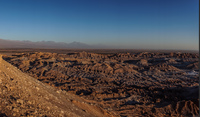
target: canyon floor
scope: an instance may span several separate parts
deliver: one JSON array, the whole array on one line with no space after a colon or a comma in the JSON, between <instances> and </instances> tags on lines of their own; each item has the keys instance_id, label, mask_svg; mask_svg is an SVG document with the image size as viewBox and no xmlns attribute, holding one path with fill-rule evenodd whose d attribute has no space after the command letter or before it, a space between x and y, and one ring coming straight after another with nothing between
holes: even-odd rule
<instances>
[{"instance_id":1,"label":"canyon floor","mask_svg":"<svg viewBox=\"0 0 200 117\"><path fill-rule=\"evenodd\" d=\"M119 50L115 51L97 50L86 51L76 50L71 51L57 50L44 50L40 52L32 50L23 51L11 50L6 50L4 51L0 51L3 55L3 65L1 62L1 83L1 104L6 107L0 106L2 115L8 116L11 114L25 116L25 114L32 115L51 116L70 116L66 114L69 112L75 115L71 116L111 116L132 117L138 116L141 117L172 117L170 116L190 117L199 116L199 54L194 52L171 52L167 51L163 52L159 51L147 52ZM16 106L19 110L23 107L24 111L14 111ZM35 99L35 104L28 100L31 98ZM70 110L68 107L73 105L74 109ZM21 75L10 75L14 72ZM19 93L12 92L16 89ZM8 73L11 68L12 73ZM23 104L19 103L22 99ZM32 84L29 84L29 79Z\"/></svg>"}]
</instances>

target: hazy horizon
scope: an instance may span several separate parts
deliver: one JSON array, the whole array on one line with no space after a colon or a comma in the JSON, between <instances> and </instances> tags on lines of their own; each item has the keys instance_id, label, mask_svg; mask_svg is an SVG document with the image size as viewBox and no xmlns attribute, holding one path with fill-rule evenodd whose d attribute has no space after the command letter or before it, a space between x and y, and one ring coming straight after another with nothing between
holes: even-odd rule
<instances>
[{"instance_id":1,"label":"hazy horizon","mask_svg":"<svg viewBox=\"0 0 200 117\"><path fill-rule=\"evenodd\" d=\"M43 41L50 41L70 43L75 41L91 45L102 44L102 45L111 46L128 49L164 49L187 50L199 50L199 0L168 0L164 1L158 0L97 0L73 0L17 0L19 1L11 0L9 1L5 0L1 0L0 3L1 4L0 11L1 16L0 21L0 38L3 39L16 40Z\"/></svg>"}]
</instances>

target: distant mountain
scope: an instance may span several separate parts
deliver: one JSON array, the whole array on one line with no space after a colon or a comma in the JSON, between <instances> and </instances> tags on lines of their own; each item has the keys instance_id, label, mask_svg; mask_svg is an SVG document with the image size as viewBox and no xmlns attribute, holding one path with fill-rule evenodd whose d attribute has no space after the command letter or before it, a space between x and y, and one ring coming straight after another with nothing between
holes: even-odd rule
<instances>
[{"instance_id":1,"label":"distant mountain","mask_svg":"<svg viewBox=\"0 0 200 117\"><path fill-rule=\"evenodd\" d=\"M71 48L95 48L93 46L83 43L74 41L74 42L68 44L68 47Z\"/></svg>"},{"instance_id":2,"label":"distant mountain","mask_svg":"<svg viewBox=\"0 0 200 117\"><path fill-rule=\"evenodd\" d=\"M61 48L69 48L78 49L82 49L97 48L94 46L83 43L79 42L66 43L62 42L46 41L37 41L39 42L26 41L10 40L8 40L0 39L0 48L58 48L56 49Z\"/></svg>"}]
</instances>

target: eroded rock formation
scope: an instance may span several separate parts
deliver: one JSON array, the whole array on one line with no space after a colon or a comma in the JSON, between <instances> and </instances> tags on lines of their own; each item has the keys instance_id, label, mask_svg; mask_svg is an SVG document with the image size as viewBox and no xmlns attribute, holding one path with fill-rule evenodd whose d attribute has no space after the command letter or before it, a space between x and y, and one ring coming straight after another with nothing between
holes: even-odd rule
<instances>
[{"instance_id":1,"label":"eroded rock formation","mask_svg":"<svg viewBox=\"0 0 200 117\"><path fill-rule=\"evenodd\" d=\"M74 95L58 89L54 88L39 81L31 77L24 73L23 73L15 67L6 62L0 58L0 116L3 117L14 117L25 116L32 117L30 116L39 117L84 117L82 116L89 117L91 116L96 117L100 117L104 116L106 117L113 116L94 103Z\"/></svg>"},{"instance_id":2,"label":"eroded rock formation","mask_svg":"<svg viewBox=\"0 0 200 117\"><path fill-rule=\"evenodd\" d=\"M4 59L16 66L21 70L29 74L35 78L45 83L55 87L72 93L80 96L86 99L92 100L98 105L110 112L114 112L118 115L123 116L158 116L156 117L165 116L197 116L199 108L198 101L199 103L198 94L199 80L198 76L199 72L198 67L199 62L198 59L199 55L194 53L153 53L145 52L132 54L128 53L103 54L99 54L83 52L77 52L65 54L34 52L36 53L28 53L16 54L12 56L4 56ZM188 93L193 91L192 95L184 95Z\"/></svg>"}]
</instances>

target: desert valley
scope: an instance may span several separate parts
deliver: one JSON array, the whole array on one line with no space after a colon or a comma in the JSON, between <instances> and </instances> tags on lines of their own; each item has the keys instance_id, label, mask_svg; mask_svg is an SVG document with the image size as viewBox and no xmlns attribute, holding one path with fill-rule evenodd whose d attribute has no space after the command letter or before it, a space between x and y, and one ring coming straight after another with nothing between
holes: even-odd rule
<instances>
[{"instance_id":1,"label":"desert valley","mask_svg":"<svg viewBox=\"0 0 200 117\"><path fill-rule=\"evenodd\" d=\"M1 16L0 21L0 117L199 117L199 22L199 0L0 0L0 11Z\"/></svg>"},{"instance_id":2,"label":"desert valley","mask_svg":"<svg viewBox=\"0 0 200 117\"><path fill-rule=\"evenodd\" d=\"M38 107L38 105L30 103L32 101L26 101L33 97L31 93L27 100L25 94L21 93L21 100L20 96L14 93L16 88L15 85L11 86L6 86L15 80L7 81L4 85L4 80L3 73L0 78L1 78L1 108L5 108L0 113L5 116L23 116L27 115L32 116L48 116L52 115L63 116L68 116L65 111L71 111L63 106L73 104L76 106L78 113L76 116L80 116L81 112L85 116L113 116L130 117L134 116L159 117L168 117L175 116L190 117L198 116L199 112L199 54L194 52L169 52L155 51L149 52L129 50L72 50L46 49L38 51L31 49L26 51L18 50L1 49L1 54L3 55L3 59L9 67L14 66L28 76L33 78L30 82L35 78L33 85L38 85L38 84L47 86L51 89L42 88L39 96L36 91L34 96L39 99L33 102L36 103L44 102L46 101L58 107L57 110L52 107L46 112ZM63 95L53 92L44 92L47 90L53 90L64 93ZM18 97L24 104L18 104ZM26 90L21 87L20 92L26 92ZM51 109L56 110L53 115L50 111ZM60 107L56 104L59 99ZM10 79L16 79L13 75ZM28 78L22 78L25 80L31 80ZM17 114L14 110L19 109ZM7 103L3 102L2 100L7 100ZM77 113L72 110L71 113ZM39 88L40 91L40 86L34 86ZM32 109L28 109L31 105ZM19 110L23 108L23 112ZM45 104L49 106L46 102Z\"/></svg>"}]
</instances>

